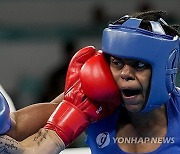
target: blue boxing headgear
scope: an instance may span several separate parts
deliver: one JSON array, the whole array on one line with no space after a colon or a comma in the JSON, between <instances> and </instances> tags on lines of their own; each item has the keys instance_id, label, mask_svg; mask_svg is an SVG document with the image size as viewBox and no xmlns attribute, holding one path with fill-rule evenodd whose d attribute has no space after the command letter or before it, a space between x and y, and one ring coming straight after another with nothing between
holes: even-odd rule
<instances>
[{"instance_id":1,"label":"blue boxing headgear","mask_svg":"<svg viewBox=\"0 0 180 154\"><path fill-rule=\"evenodd\" d=\"M163 28L162 29L161 23L166 24L164 20L160 18L159 21L149 21L150 26L151 24L152 31L144 30L146 29L138 28L143 20L142 19L132 18L126 16L125 18L129 18L122 24L109 24L108 28L104 29L103 33L102 42L102 48L103 52L111 55L116 57L141 60L147 62L151 64L152 70L152 74L150 88L149 96L146 104L142 111L143 112L147 112L160 106L168 101L172 92L175 90L176 75L178 67L178 61L180 46L180 41L178 36L174 36L166 35Z\"/></svg>"}]
</instances>

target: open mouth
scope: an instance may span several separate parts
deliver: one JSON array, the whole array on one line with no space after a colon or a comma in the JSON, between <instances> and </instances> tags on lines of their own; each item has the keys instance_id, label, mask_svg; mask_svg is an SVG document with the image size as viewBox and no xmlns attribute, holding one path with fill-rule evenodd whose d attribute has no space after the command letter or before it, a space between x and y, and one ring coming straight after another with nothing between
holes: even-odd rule
<instances>
[{"instance_id":1,"label":"open mouth","mask_svg":"<svg viewBox=\"0 0 180 154\"><path fill-rule=\"evenodd\" d=\"M123 88L122 93L125 97L130 97L141 94L143 92L139 89L124 89Z\"/></svg>"}]
</instances>

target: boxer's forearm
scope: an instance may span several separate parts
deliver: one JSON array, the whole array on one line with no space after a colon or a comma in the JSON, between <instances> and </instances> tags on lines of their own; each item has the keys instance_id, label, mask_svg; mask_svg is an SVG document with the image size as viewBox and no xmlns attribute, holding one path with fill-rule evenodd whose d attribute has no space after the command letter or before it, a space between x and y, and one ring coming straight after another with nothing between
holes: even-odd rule
<instances>
[{"instance_id":1,"label":"boxer's forearm","mask_svg":"<svg viewBox=\"0 0 180 154\"><path fill-rule=\"evenodd\" d=\"M0 153L5 154L5 153L16 154L30 154L34 153L39 154L49 154L49 153L53 154L57 154L65 148L65 146L61 139L56 135L54 131L44 129L40 129L38 132L24 140L20 142L18 142L12 138L6 135L0 137Z\"/></svg>"},{"instance_id":2,"label":"boxer's forearm","mask_svg":"<svg viewBox=\"0 0 180 154\"><path fill-rule=\"evenodd\" d=\"M21 142L20 143L24 148L25 150L23 154L28 154L32 153L41 154L59 154L59 152L65 149L65 146L63 141L58 137L54 131L50 130L49 130L42 128L35 134L29 137ZM28 153L29 152L31 153Z\"/></svg>"},{"instance_id":3,"label":"boxer's forearm","mask_svg":"<svg viewBox=\"0 0 180 154\"><path fill-rule=\"evenodd\" d=\"M8 154L6 153L13 154L18 154L16 153L20 154L23 154L24 151L22 147L19 142L18 142L12 138L6 135L2 135L4 136L0 136L0 153L3 154Z\"/></svg>"},{"instance_id":4,"label":"boxer's forearm","mask_svg":"<svg viewBox=\"0 0 180 154\"><path fill-rule=\"evenodd\" d=\"M6 134L17 140L20 141L35 133L46 124L46 122L50 116L57 106L57 104L47 103L40 103L42 104L38 104L32 105L17 111L11 114L12 125L10 131Z\"/></svg>"},{"instance_id":5,"label":"boxer's forearm","mask_svg":"<svg viewBox=\"0 0 180 154\"><path fill-rule=\"evenodd\" d=\"M21 141L26 138L35 133L41 128L45 125L48 119L59 103L60 102L62 101L63 97L63 93L60 95L51 102L49 103L41 103L32 105L19 110L11 114L12 125L10 131L6 134L19 141ZM28 126L30 127L27 127Z\"/></svg>"}]
</instances>

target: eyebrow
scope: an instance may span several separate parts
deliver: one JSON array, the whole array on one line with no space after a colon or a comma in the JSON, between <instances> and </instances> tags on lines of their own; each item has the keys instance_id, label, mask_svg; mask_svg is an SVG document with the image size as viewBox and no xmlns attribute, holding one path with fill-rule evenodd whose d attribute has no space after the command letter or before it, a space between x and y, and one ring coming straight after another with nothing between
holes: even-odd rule
<instances>
[{"instance_id":1,"label":"eyebrow","mask_svg":"<svg viewBox=\"0 0 180 154\"><path fill-rule=\"evenodd\" d=\"M142 60L134 59L122 58L111 56L111 58L115 58L113 59L124 61L122 62L126 63L130 65L133 65L133 63L139 62L143 63L149 67L151 67L151 63L150 65L149 63Z\"/></svg>"},{"instance_id":2,"label":"eyebrow","mask_svg":"<svg viewBox=\"0 0 180 154\"><path fill-rule=\"evenodd\" d=\"M147 63L141 60L134 59L122 58L111 56L111 58L113 58L117 60L121 60L125 62L140 62Z\"/></svg>"}]
</instances>

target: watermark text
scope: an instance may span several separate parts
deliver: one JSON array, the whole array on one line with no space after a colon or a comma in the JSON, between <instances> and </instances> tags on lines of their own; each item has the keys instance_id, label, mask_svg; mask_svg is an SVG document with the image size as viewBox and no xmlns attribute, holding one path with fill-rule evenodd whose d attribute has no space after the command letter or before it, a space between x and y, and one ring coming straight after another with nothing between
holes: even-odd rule
<instances>
[{"instance_id":1,"label":"watermark text","mask_svg":"<svg viewBox=\"0 0 180 154\"><path fill-rule=\"evenodd\" d=\"M159 144L166 143L175 143L175 137L113 137L113 139L114 143L118 143L123 144L121 143L128 144L126 143L131 144L136 144L140 143L138 144L145 143L161 143Z\"/></svg>"}]
</instances>

